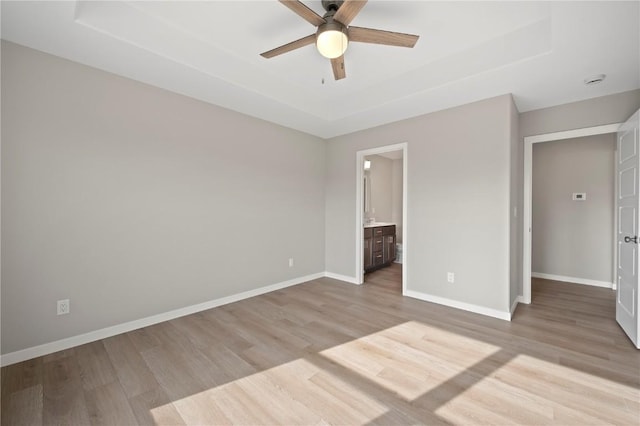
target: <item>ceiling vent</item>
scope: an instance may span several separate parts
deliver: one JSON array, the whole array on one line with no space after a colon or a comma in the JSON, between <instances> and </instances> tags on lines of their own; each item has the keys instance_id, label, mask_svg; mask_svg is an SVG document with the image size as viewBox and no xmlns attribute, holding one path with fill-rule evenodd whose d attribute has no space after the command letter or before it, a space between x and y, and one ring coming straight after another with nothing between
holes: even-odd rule
<instances>
[{"instance_id":1,"label":"ceiling vent","mask_svg":"<svg viewBox=\"0 0 640 426\"><path fill-rule=\"evenodd\" d=\"M598 74L600 75L595 75L588 78L584 79L584 84L589 86L590 85L595 85L600 83L605 80L606 76L605 74Z\"/></svg>"}]
</instances>

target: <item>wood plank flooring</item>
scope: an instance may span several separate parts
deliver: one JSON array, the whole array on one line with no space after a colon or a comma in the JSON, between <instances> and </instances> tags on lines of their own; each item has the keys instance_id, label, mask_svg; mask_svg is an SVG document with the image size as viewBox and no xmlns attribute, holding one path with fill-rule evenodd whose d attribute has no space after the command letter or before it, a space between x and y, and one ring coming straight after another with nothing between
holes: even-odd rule
<instances>
[{"instance_id":1,"label":"wood plank flooring","mask_svg":"<svg viewBox=\"0 0 640 426\"><path fill-rule=\"evenodd\" d=\"M606 289L534 279L532 305L520 305L511 323L400 296L400 264L367 275L365 285L357 286L329 279L318 280L2 368L2 425L29 425L240 424L245 425L306 424L415 424L638 425L640 421L640 351L635 350L614 320L614 292Z\"/></svg>"}]
</instances>

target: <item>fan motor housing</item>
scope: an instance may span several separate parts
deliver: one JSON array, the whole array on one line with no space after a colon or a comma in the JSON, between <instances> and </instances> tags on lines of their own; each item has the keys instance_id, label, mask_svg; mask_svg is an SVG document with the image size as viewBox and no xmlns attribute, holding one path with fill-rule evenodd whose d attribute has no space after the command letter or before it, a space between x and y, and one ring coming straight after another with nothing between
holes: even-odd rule
<instances>
[{"instance_id":1,"label":"fan motor housing","mask_svg":"<svg viewBox=\"0 0 640 426\"><path fill-rule=\"evenodd\" d=\"M344 1L342 0L322 0L321 2L324 9L328 12L333 11L335 12L342 5Z\"/></svg>"}]
</instances>

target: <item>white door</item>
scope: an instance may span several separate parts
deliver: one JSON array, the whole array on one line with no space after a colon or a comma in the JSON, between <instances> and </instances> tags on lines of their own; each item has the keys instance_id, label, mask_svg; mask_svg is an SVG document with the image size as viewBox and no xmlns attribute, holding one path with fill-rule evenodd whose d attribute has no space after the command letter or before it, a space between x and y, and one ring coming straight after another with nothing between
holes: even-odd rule
<instances>
[{"instance_id":1,"label":"white door","mask_svg":"<svg viewBox=\"0 0 640 426\"><path fill-rule=\"evenodd\" d=\"M639 143L640 111L638 111L619 129L617 136L617 151L618 197L617 203L618 223L617 237L618 251L617 285L616 304L616 319L636 347L640 348L640 341L638 337L639 325L638 304L639 300L638 283L638 239L639 235L638 230L640 205L639 200Z\"/></svg>"}]
</instances>

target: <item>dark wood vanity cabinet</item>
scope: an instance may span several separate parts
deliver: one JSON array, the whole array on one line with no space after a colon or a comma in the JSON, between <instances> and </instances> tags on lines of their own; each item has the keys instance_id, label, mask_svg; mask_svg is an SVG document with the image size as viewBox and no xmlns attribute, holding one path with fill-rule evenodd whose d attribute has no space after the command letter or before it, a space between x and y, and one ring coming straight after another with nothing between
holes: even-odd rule
<instances>
[{"instance_id":1,"label":"dark wood vanity cabinet","mask_svg":"<svg viewBox=\"0 0 640 426\"><path fill-rule=\"evenodd\" d=\"M373 251L372 248L372 228L364 228L364 242L363 246L364 252L363 263L363 267L365 271L371 269L373 257L372 256Z\"/></svg>"},{"instance_id":2,"label":"dark wood vanity cabinet","mask_svg":"<svg viewBox=\"0 0 640 426\"><path fill-rule=\"evenodd\" d=\"M368 272L391 264L396 259L396 229L395 225L387 225L389 226L370 227L364 229L364 254L363 252L364 259L363 263L364 271Z\"/></svg>"},{"instance_id":3,"label":"dark wood vanity cabinet","mask_svg":"<svg viewBox=\"0 0 640 426\"><path fill-rule=\"evenodd\" d=\"M396 239L395 234L391 235L383 235L383 258L390 263L396 260Z\"/></svg>"}]
</instances>

